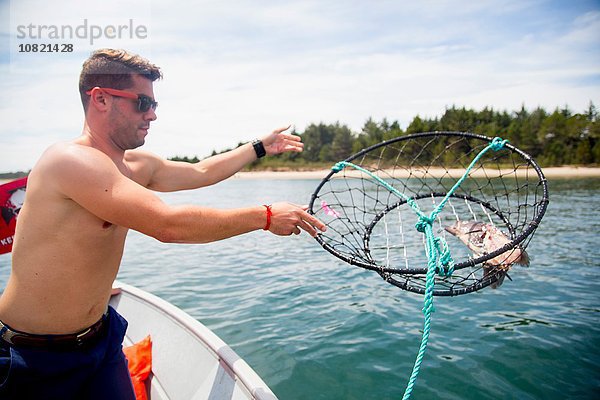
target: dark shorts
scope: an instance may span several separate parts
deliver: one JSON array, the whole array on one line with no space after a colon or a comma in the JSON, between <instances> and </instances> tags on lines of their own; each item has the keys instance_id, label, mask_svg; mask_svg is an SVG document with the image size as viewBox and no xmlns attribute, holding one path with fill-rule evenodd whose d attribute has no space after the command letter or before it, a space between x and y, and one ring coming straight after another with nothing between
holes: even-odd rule
<instances>
[{"instance_id":1,"label":"dark shorts","mask_svg":"<svg viewBox=\"0 0 600 400\"><path fill-rule=\"evenodd\" d=\"M110 306L104 331L91 346L69 351L61 350L53 350L12 346L0 339L0 400L21 399L58 399L62 400L75 399L100 399L131 400L135 398L130 376L127 367L127 362L122 351L122 343L128 323Z\"/></svg>"}]
</instances>

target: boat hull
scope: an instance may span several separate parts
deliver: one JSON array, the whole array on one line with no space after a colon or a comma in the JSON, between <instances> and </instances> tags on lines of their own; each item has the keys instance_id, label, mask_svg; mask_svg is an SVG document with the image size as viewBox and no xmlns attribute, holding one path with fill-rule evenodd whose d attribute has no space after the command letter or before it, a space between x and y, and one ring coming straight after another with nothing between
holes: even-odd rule
<instances>
[{"instance_id":1,"label":"boat hull","mask_svg":"<svg viewBox=\"0 0 600 400\"><path fill-rule=\"evenodd\" d=\"M277 400L276 396L248 364L242 359L224 342L208 328L175 306L149 293L120 282L115 282L115 293L110 300L110 305L114 308L127 320L129 324L124 342L125 346L135 343L150 335L153 343L153 356L152 373L149 379L149 399L154 400L198 400L202 399L221 400Z\"/></svg>"}]
</instances>

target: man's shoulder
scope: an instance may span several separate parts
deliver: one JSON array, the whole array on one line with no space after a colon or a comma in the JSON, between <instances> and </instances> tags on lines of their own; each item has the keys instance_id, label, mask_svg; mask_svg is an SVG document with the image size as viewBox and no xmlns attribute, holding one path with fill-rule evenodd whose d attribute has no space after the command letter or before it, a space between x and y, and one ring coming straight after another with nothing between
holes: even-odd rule
<instances>
[{"instance_id":1,"label":"man's shoulder","mask_svg":"<svg viewBox=\"0 0 600 400\"><path fill-rule=\"evenodd\" d=\"M107 155L96 149L86 146L71 142L62 142L50 146L42 155L33 169L30 177L37 181L43 181L46 187L54 187L60 192L64 191L66 187L70 187L70 191L88 181L93 181L98 179L114 166Z\"/></svg>"},{"instance_id":2,"label":"man's shoulder","mask_svg":"<svg viewBox=\"0 0 600 400\"><path fill-rule=\"evenodd\" d=\"M124 157L125 161L130 163L133 162L161 162L164 160L157 155L147 151L137 149L133 150L126 150Z\"/></svg>"},{"instance_id":3,"label":"man's shoulder","mask_svg":"<svg viewBox=\"0 0 600 400\"><path fill-rule=\"evenodd\" d=\"M51 146L43 153L38 162L37 169L41 169L53 173L60 171L84 168L90 168L99 167L106 162L110 162L110 158L105 154L98 150L91 147L71 142L61 142Z\"/></svg>"},{"instance_id":4,"label":"man's shoulder","mask_svg":"<svg viewBox=\"0 0 600 400\"><path fill-rule=\"evenodd\" d=\"M66 142L59 142L52 145L45 151L42 157L69 159L71 158L78 159L82 156L102 157L107 158L108 156L99 150L89 146L72 141L68 141Z\"/></svg>"},{"instance_id":5,"label":"man's shoulder","mask_svg":"<svg viewBox=\"0 0 600 400\"><path fill-rule=\"evenodd\" d=\"M132 174L131 178L139 184L147 188L149 184L152 181L156 171L160 169L164 162L164 159L155 154L149 152L136 149L137 150L129 150L125 152L125 160Z\"/></svg>"}]
</instances>

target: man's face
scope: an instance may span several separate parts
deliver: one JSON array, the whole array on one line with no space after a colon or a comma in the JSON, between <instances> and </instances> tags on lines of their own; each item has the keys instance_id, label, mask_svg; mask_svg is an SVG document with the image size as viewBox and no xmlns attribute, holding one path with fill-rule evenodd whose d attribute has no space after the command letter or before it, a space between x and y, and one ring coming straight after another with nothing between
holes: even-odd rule
<instances>
[{"instance_id":1,"label":"man's face","mask_svg":"<svg viewBox=\"0 0 600 400\"><path fill-rule=\"evenodd\" d=\"M139 112L137 105L137 100L112 96L113 100L111 110L109 114L109 120L111 131L111 137L116 146L124 150L134 149L143 145L150 126L150 122L156 120L157 116L151 107L147 112ZM153 86L152 82L140 75L134 75L133 80L134 86L123 90L136 94L142 94L150 97L154 100Z\"/></svg>"}]
</instances>

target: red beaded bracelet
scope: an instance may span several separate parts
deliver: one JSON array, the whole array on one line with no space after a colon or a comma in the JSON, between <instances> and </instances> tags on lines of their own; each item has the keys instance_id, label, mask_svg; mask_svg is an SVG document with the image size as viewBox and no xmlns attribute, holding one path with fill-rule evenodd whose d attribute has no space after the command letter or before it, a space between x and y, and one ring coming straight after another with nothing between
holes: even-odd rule
<instances>
[{"instance_id":1,"label":"red beaded bracelet","mask_svg":"<svg viewBox=\"0 0 600 400\"><path fill-rule=\"evenodd\" d=\"M272 214L271 205L263 205L266 209L266 224L264 228L262 229L266 230L269 230L271 224L271 220Z\"/></svg>"}]
</instances>

